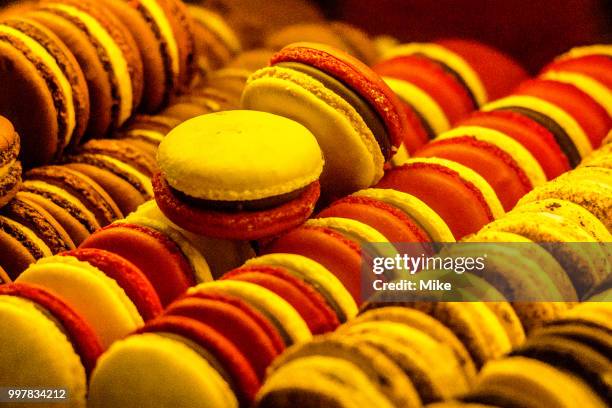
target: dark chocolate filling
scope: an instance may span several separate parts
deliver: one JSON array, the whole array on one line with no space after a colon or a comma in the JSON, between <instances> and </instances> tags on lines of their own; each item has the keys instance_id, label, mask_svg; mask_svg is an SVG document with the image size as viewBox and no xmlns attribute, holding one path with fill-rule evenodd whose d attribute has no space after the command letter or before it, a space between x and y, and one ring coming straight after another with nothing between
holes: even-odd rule
<instances>
[{"instance_id":1,"label":"dark chocolate filling","mask_svg":"<svg viewBox=\"0 0 612 408\"><path fill-rule=\"evenodd\" d=\"M280 67L289 68L307 75L322 83L327 88L339 96L354 108L363 119L366 124L373 134L386 160L391 157L391 142L383 121L372 107L354 91L333 77L314 67L304 64L296 62L282 62L274 65Z\"/></svg>"},{"instance_id":2,"label":"dark chocolate filling","mask_svg":"<svg viewBox=\"0 0 612 408\"><path fill-rule=\"evenodd\" d=\"M53 185L59 188L65 189L69 193L74 196L82 202L94 213L99 224L104 226L117 219L121 216L115 213L111 205L92 187L86 184L87 182L58 166L59 167L44 167L31 170L26 174L26 178L32 180L39 180Z\"/></svg>"},{"instance_id":3,"label":"dark chocolate filling","mask_svg":"<svg viewBox=\"0 0 612 408\"><path fill-rule=\"evenodd\" d=\"M26 248L35 259L39 259L45 256L44 255L43 251L31 240L21 231L12 225L8 223L2 218L0 216L0 229L2 230L10 236L16 239L22 246Z\"/></svg>"},{"instance_id":4,"label":"dark chocolate filling","mask_svg":"<svg viewBox=\"0 0 612 408\"><path fill-rule=\"evenodd\" d=\"M170 187L173 193L179 200L188 204L213 211L230 212L255 211L260 211L270 209L286 203L300 196L306 188L306 187L285 194L253 200L237 201L229 201L213 200L199 199L188 195Z\"/></svg>"},{"instance_id":5,"label":"dark chocolate filling","mask_svg":"<svg viewBox=\"0 0 612 408\"><path fill-rule=\"evenodd\" d=\"M141 194L145 197L152 198L138 178L122 170L113 164L102 159L100 159L90 154L85 153L67 157L65 160L66 163L77 163L88 164L98 168L106 170L110 172L129 183L132 186Z\"/></svg>"},{"instance_id":6,"label":"dark chocolate filling","mask_svg":"<svg viewBox=\"0 0 612 408\"><path fill-rule=\"evenodd\" d=\"M91 224L88 219L83 213L83 211L69 201L56 194L30 186L25 185L21 190L38 195L52 202L66 211L81 224L86 228L88 232L92 233L96 231L97 227Z\"/></svg>"},{"instance_id":7,"label":"dark chocolate filling","mask_svg":"<svg viewBox=\"0 0 612 408\"><path fill-rule=\"evenodd\" d=\"M40 213L26 202L19 199L14 199L2 210L7 217L31 229L39 238L45 242L54 254L70 249L69 243L65 242L58 230Z\"/></svg>"},{"instance_id":8,"label":"dark chocolate filling","mask_svg":"<svg viewBox=\"0 0 612 408\"><path fill-rule=\"evenodd\" d=\"M474 95L471 89L467 83L459 73L440 60L434 59L424 54L416 53L415 55L425 58L437 64L447 73L454 77L454 78L466 91L473 105L474 109L478 109L479 105L477 100Z\"/></svg>"},{"instance_id":9,"label":"dark chocolate filling","mask_svg":"<svg viewBox=\"0 0 612 408\"><path fill-rule=\"evenodd\" d=\"M545 127L546 129L550 131L560 148L567 157L572 168L575 168L581 161L581 157L573 141L567 133L559 124L549 117L539 112L523 107L506 107L495 110L509 110L523 115Z\"/></svg>"}]
</instances>

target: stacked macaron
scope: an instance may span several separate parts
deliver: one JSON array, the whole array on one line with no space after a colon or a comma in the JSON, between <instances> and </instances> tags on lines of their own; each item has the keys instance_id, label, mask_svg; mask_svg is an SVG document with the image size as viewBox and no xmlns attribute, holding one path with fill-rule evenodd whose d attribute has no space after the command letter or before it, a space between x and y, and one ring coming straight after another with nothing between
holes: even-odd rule
<instances>
[{"instance_id":1,"label":"stacked macaron","mask_svg":"<svg viewBox=\"0 0 612 408\"><path fill-rule=\"evenodd\" d=\"M401 103L381 78L362 62L342 51L326 45L313 43L296 43L287 46L273 56L268 67L259 70L251 75L242 95L242 107L281 115L301 123L314 134L323 152L326 163L321 179L323 197L327 199L342 196L373 185L382 177L384 163L389 161L401 143L419 138L415 127L416 115Z\"/></svg>"},{"instance_id":2,"label":"stacked macaron","mask_svg":"<svg viewBox=\"0 0 612 408\"><path fill-rule=\"evenodd\" d=\"M17 160L20 150L20 137L15 131L13 126L10 121L0 115L0 208L6 204L15 196L21 185L21 180L22 174L21 163Z\"/></svg>"},{"instance_id":3,"label":"stacked macaron","mask_svg":"<svg viewBox=\"0 0 612 408\"><path fill-rule=\"evenodd\" d=\"M298 403L310 406L358 406L366 401L372 406L399 407L419 407L423 404L446 400L462 395L470 389L478 369L489 360L500 357L511 349L511 345L522 340L520 325L508 332L509 320L488 304L476 302L467 303L426 303L411 305L415 308L382 305L378 308L368 308L333 334L317 337L313 341L291 347L270 367L267 379L256 398L256 407L288 407Z\"/></svg>"},{"instance_id":4,"label":"stacked macaron","mask_svg":"<svg viewBox=\"0 0 612 408\"><path fill-rule=\"evenodd\" d=\"M89 405L96 407L118 406L131 407L147 405L157 399L154 389L174 401L192 401L196 398L206 399L214 407L250 406L265 378L267 369L285 348L309 341L313 334L329 332L356 315L357 308L350 295L333 275L321 265L307 258L289 254L275 254L252 259L243 266L231 271L218 281L200 284L190 289L186 294L169 305L162 316L149 322L135 334L114 344L101 358L92 377L89 394ZM113 385L118 381L130 385L120 391ZM134 376L133 371L147 370L148 375Z\"/></svg>"},{"instance_id":5,"label":"stacked macaron","mask_svg":"<svg viewBox=\"0 0 612 408\"><path fill-rule=\"evenodd\" d=\"M526 72L513 60L499 51L475 41L449 39L431 43L413 43L397 45L388 50L380 61L373 68L389 85L403 102L410 106L417 114L420 124L426 135L426 140L448 130L460 120L489 101L497 99L510 93L516 85L527 77ZM411 153L421 145L405 144L405 149L395 160L402 160L407 153Z\"/></svg>"}]
</instances>

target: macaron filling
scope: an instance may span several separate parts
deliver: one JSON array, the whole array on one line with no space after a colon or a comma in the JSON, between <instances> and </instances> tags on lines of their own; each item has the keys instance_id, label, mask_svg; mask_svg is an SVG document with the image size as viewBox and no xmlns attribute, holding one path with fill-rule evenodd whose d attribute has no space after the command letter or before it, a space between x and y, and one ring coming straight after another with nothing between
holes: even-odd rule
<instances>
[{"instance_id":1,"label":"macaron filling","mask_svg":"<svg viewBox=\"0 0 612 408\"><path fill-rule=\"evenodd\" d=\"M387 132L383 121L370 104L355 92L340 81L315 67L298 62L278 62L275 66L292 69L310 76L314 78L343 99L357 111L373 134L386 160L390 159L392 151L392 147L390 138Z\"/></svg>"},{"instance_id":2,"label":"macaron filling","mask_svg":"<svg viewBox=\"0 0 612 408\"><path fill-rule=\"evenodd\" d=\"M506 111L504 110L515 112L521 114L538 123L550 131L560 148L567 157L572 168L576 167L582 159L580 154L575 144L564 128L551 118L544 114L528 108L514 106L510 107L506 107L494 110Z\"/></svg>"}]
</instances>

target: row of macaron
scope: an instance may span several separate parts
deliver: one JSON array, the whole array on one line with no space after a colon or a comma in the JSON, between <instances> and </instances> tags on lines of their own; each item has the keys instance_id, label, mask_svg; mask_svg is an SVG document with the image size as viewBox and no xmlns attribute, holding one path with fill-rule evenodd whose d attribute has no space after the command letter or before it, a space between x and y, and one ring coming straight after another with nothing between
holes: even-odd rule
<instances>
[{"instance_id":1,"label":"row of macaron","mask_svg":"<svg viewBox=\"0 0 612 408\"><path fill-rule=\"evenodd\" d=\"M232 90L234 79L230 71L228 80L221 79L213 84L207 82L176 98L162 111L155 115L139 114L114 134L112 139L92 139L62 157L57 164L32 168L23 174L18 156L20 151L20 137L8 119L1 117L2 157L0 179L0 208L5 207L0 213L3 218L2 248L7 248L0 263L9 275L15 277L30 263L41 257L71 249L78 245L93 232L131 213L141 204L152 198L151 176L157 171L156 156L157 146L169 131L183 121L195 116L237 107L240 91ZM29 213L27 223L23 217L15 215L15 208L21 214ZM221 71L219 76L226 77Z\"/></svg>"},{"instance_id":2,"label":"row of macaron","mask_svg":"<svg viewBox=\"0 0 612 408\"><path fill-rule=\"evenodd\" d=\"M493 334L494 320L486 319L491 303L417 303L393 306L383 303L368 308L335 332L292 347L272 364L267 379L257 396L255 406L262 407L317 406L356 407L366 401L372 406L411 407L427 406L433 408L470 407L474 408L539 407L543 406L574 407L578 402L589 407L606 407L611 403L607 376L610 370L610 303L589 302L578 305L532 332L526 340L510 350L506 341L504 356L500 354L484 362L478 373L469 375L463 357L473 355L474 345L479 341L491 348L501 347L500 337ZM482 325L490 325L491 330L484 329ZM497 326L498 334L504 332Z\"/></svg>"},{"instance_id":3,"label":"row of macaron","mask_svg":"<svg viewBox=\"0 0 612 408\"><path fill-rule=\"evenodd\" d=\"M59 0L42 2L28 2L1 10L2 55L17 68L3 73L3 98L0 113L12 121L22 140L22 161L25 167L44 164L61 157L63 152L78 146L81 140L106 136L130 120L136 112L155 113L167 105L174 96L187 90L213 70L225 63L227 58L216 54L229 53L233 56L241 50L240 44L231 28L215 12L196 6L187 6L180 0L148 0L138 4L120 0L109 0L105 2Z\"/></svg>"}]
</instances>

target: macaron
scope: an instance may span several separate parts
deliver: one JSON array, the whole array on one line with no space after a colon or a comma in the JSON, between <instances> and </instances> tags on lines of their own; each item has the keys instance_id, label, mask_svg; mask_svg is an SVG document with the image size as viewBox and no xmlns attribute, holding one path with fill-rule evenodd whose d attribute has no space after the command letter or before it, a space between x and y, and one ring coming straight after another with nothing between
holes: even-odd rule
<instances>
[{"instance_id":1,"label":"macaron","mask_svg":"<svg viewBox=\"0 0 612 408\"><path fill-rule=\"evenodd\" d=\"M41 258L52 255L51 249L36 233L26 226L12 220L0 214L0 264L10 279L13 280L32 263Z\"/></svg>"},{"instance_id":2,"label":"macaron","mask_svg":"<svg viewBox=\"0 0 612 408\"><path fill-rule=\"evenodd\" d=\"M210 356L210 362L224 377L234 392L242 406L249 405L253 400L260 386L260 382L248 360L236 345L212 327L196 320L180 316L172 316L166 315L155 320L149 322L136 333L158 333L162 335L178 336L187 340L187 342L192 342L204 352L206 356Z\"/></svg>"},{"instance_id":3,"label":"macaron","mask_svg":"<svg viewBox=\"0 0 612 408\"><path fill-rule=\"evenodd\" d=\"M544 98L523 93L506 97L490 103L484 106L482 110L486 112L500 110L511 110L527 117L539 123L551 131L557 143L568 159L572 167L577 166L581 159L585 157L594 149L588 135L574 116L569 112L556 104Z\"/></svg>"},{"instance_id":4,"label":"macaron","mask_svg":"<svg viewBox=\"0 0 612 408\"><path fill-rule=\"evenodd\" d=\"M392 322L408 326L418 330L428 335L439 342L450 347L462 368L463 374L468 382L472 382L476 375L476 368L472 358L463 344L451 330L434 318L424 313L414 309L390 305L365 311L345 325L340 330L348 329L353 325L365 322Z\"/></svg>"},{"instance_id":5,"label":"macaron","mask_svg":"<svg viewBox=\"0 0 612 408\"><path fill-rule=\"evenodd\" d=\"M57 387L66 390L73 406L85 408L88 379L103 349L94 331L86 321L60 298L42 288L28 284L14 283L0 286L0 310L2 330L0 335L5 342L0 353L0 363L2 367L0 378L0 384L9 387Z\"/></svg>"},{"instance_id":6,"label":"macaron","mask_svg":"<svg viewBox=\"0 0 612 408\"><path fill-rule=\"evenodd\" d=\"M501 359L490 363L481 371L475 391L462 399L466 401L505 406L517 406L533 407L542 406L573 407L578 400L586 406L595 407L605 407L606 405L589 386L575 375L559 369L534 359L518 356ZM561 386L564 392L558 392ZM516 388L519 383L521 388Z\"/></svg>"},{"instance_id":7,"label":"macaron","mask_svg":"<svg viewBox=\"0 0 612 408\"><path fill-rule=\"evenodd\" d=\"M178 226L192 232L215 238L244 239L257 239L278 234L302 223L312 212L319 195L319 179L323 166L321 151L312 134L298 123L282 117L263 112L241 111L230 111L210 114L189 120L171 131L159 146L158 163L160 171L153 179L156 201L163 213ZM203 151L196 147L204 145L208 147Z\"/></svg>"},{"instance_id":8,"label":"macaron","mask_svg":"<svg viewBox=\"0 0 612 408\"><path fill-rule=\"evenodd\" d=\"M534 186L541 185L546 181L546 177L538 161L519 143L500 132L486 128L466 126L460 126L442 134L434 141L426 145L413 154L417 157L438 157L456 162L472 169L484 178L495 191L505 210L510 210L523 195L532 190Z\"/></svg>"},{"instance_id":9,"label":"macaron","mask_svg":"<svg viewBox=\"0 0 612 408\"><path fill-rule=\"evenodd\" d=\"M17 158L20 151L20 140L19 136L15 131L11 122L0 115L0 208L10 201L20 188L21 180L21 165Z\"/></svg>"},{"instance_id":10,"label":"macaron","mask_svg":"<svg viewBox=\"0 0 612 408\"><path fill-rule=\"evenodd\" d=\"M107 225L115 220L123 217L123 215L115 202L101 186L84 174L64 166L52 165L32 169L25 174L26 181L30 182L34 182L37 188L52 192L65 197L68 201L73 201L70 196L81 202L88 210L92 212L99 226ZM99 227L92 223L92 227ZM25 191L30 191L28 186Z\"/></svg>"},{"instance_id":11,"label":"macaron","mask_svg":"<svg viewBox=\"0 0 612 408\"><path fill-rule=\"evenodd\" d=\"M428 238L425 242L455 242L453 235L445 221L429 206L415 196L394 189L374 188L357 191L353 196L370 198L390 205L400 210L416 222L421 229L427 234Z\"/></svg>"},{"instance_id":12,"label":"macaron","mask_svg":"<svg viewBox=\"0 0 612 408\"><path fill-rule=\"evenodd\" d=\"M284 348L284 344L274 325L260 312L248 303L235 296L214 293L199 293L179 299L171 304L165 311L165 315L174 316L181 316L193 319L212 327L238 347L252 366L258 379L264 381L266 369Z\"/></svg>"},{"instance_id":13,"label":"macaron","mask_svg":"<svg viewBox=\"0 0 612 408\"><path fill-rule=\"evenodd\" d=\"M148 0L137 3L133 3L123 0L105 0L101 3L118 17L129 30L137 42L143 64L144 82L143 96L141 108L146 112L155 112L168 103L170 97L189 84L193 75L195 46L191 24L191 19L184 4L177 0Z\"/></svg>"},{"instance_id":14,"label":"macaron","mask_svg":"<svg viewBox=\"0 0 612 408\"><path fill-rule=\"evenodd\" d=\"M109 139L98 139L91 140L79 147L78 152L81 153L107 156L125 164L133 168L147 177L151 177L157 169L156 161L151 159L148 155L123 140Z\"/></svg>"},{"instance_id":15,"label":"macaron","mask_svg":"<svg viewBox=\"0 0 612 408\"><path fill-rule=\"evenodd\" d=\"M71 256L55 256L42 259L28 267L15 282L37 285L41 286L62 299L89 323L98 337L104 349L108 348L111 343L123 337L143 324L143 320L135 305L117 282L99 269L88 263ZM87 296L82 295L87 292Z\"/></svg>"},{"instance_id":16,"label":"macaron","mask_svg":"<svg viewBox=\"0 0 612 408\"><path fill-rule=\"evenodd\" d=\"M504 210L495 192L483 177L469 168L449 160L436 158L417 158L409 160L405 165L391 169L375 187L383 189L389 188L401 191L416 196L437 213L449 227L456 239L477 231L486 224L503 215Z\"/></svg>"},{"instance_id":17,"label":"macaron","mask_svg":"<svg viewBox=\"0 0 612 408\"><path fill-rule=\"evenodd\" d=\"M587 81L589 83L588 88L593 89L593 85L598 88L600 84L608 88L612 88L612 76L610 73L612 69L612 64L609 60L609 55L595 53L580 55L569 52L559 57L543 68L541 74L545 76L551 73L555 73L557 78L562 77L575 79L577 78L586 85ZM586 83L584 77L588 78Z\"/></svg>"},{"instance_id":18,"label":"macaron","mask_svg":"<svg viewBox=\"0 0 612 408\"><path fill-rule=\"evenodd\" d=\"M265 67L268 66L268 63L277 50L274 50L266 48L256 48L254 49L245 50L234 58L227 66L234 68L241 68L253 72Z\"/></svg>"},{"instance_id":19,"label":"macaron","mask_svg":"<svg viewBox=\"0 0 612 408\"><path fill-rule=\"evenodd\" d=\"M130 165L105 154L78 153L74 155L66 156L64 159L66 167L86 175L92 179L104 189L118 206L122 214L129 214L141 204L153 197L153 192L150 178L143 174L138 170Z\"/></svg>"},{"instance_id":20,"label":"macaron","mask_svg":"<svg viewBox=\"0 0 612 408\"><path fill-rule=\"evenodd\" d=\"M91 115L86 131L89 137L103 137L126 122L140 103L143 86L143 66L135 39L119 19L99 5L91 1L79 2L68 0L52 1L41 4L28 16L49 28L66 44L77 60L84 74L89 91Z\"/></svg>"},{"instance_id":21,"label":"macaron","mask_svg":"<svg viewBox=\"0 0 612 408\"><path fill-rule=\"evenodd\" d=\"M546 78L540 77L533 80L523 82L515 91L515 94L522 95L527 95L539 98L554 104L572 116L587 136L593 149L599 147L603 139L612 127L612 117L609 112L588 93L571 83L560 81L550 77Z\"/></svg>"},{"instance_id":22,"label":"macaron","mask_svg":"<svg viewBox=\"0 0 612 408\"><path fill-rule=\"evenodd\" d=\"M302 280L317 290L321 296L325 299L327 305L333 309L339 322L343 323L353 318L357 313L357 307L351 295L335 275L334 275L322 265L311 259L300 255L285 253L274 253L250 259L245 262L245 266L263 265L270 266L281 267L288 273Z\"/></svg>"},{"instance_id":23,"label":"macaron","mask_svg":"<svg viewBox=\"0 0 612 408\"><path fill-rule=\"evenodd\" d=\"M91 379L88 394L87 407L96 407L121 406L127 408L133 408L160 404L160 394L178 404L189 405L196 401L204 401L207 407L224 408L238 408L238 401L228 381L219 370L221 366L216 364L212 357L202 346L186 337L156 332L134 335L118 341L100 358ZM133 375L137 371L142 375Z\"/></svg>"},{"instance_id":24,"label":"macaron","mask_svg":"<svg viewBox=\"0 0 612 408\"><path fill-rule=\"evenodd\" d=\"M0 284L6 284L12 282L11 278L8 275L4 269L0 267Z\"/></svg>"},{"instance_id":25,"label":"macaron","mask_svg":"<svg viewBox=\"0 0 612 408\"><path fill-rule=\"evenodd\" d=\"M53 254L66 250L74 249L75 246L70 237L58 221L43 208L21 193L17 193L14 199L2 209L2 213L7 217L27 227L37 235L48 247Z\"/></svg>"},{"instance_id":26,"label":"macaron","mask_svg":"<svg viewBox=\"0 0 612 408\"><path fill-rule=\"evenodd\" d=\"M363 223L372 227L384 235L388 241L394 243L417 242L429 242L430 238L426 232L408 215L396 207L373 198L351 195L334 202L318 214L317 217L339 217L352 219Z\"/></svg>"},{"instance_id":27,"label":"macaron","mask_svg":"<svg viewBox=\"0 0 612 408\"><path fill-rule=\"evenodd\" d=\"M59 157L65 148L76 145L82 137L87 125L89 116L89 99L87 86L82 72L75 58L59 38L46 28L30 19L12 17L1 24L2 38L1 45L3 58L11 68L2 70L2 82L6 85L0 103L0 114L4 115L12 122L20 136L23 162L26 167L43 164Z\"/></svg>"},{"instance_id":28,"label":"macaron","mask_svg":"<svg viewBox=\"0 0 612 408\"><path fill-rule=\"evenodd\" d=\"M328 196L330 191L339 196L370 186L380 179L384 162L390 159L410 129L405 108L382 79L361 62L340 50L320 44L306 43L296 43L285 47L271 58L270 67L259 70L250 77L242 96L242 106L247 109L261 110L285 116L303 124L314 134L324 153L326 164L322 180L323 190ZM343 146L343 150L338 150L339 145Z\"/></svg>"},{"instance_id":29,"label":"macaron","mask_svg":"<svg viewBox=\"0 0 612 408\"><path fill-rule=\"evenodd\" d=\"M281 297L294 307L307 324L313 334L321 334L335 330L340 324L336 314L317 290L299 278L293 275L281 267L264 265L250 265L235 269L224 275L221 279L226 279L253 283L268 289Z\"/></svg>"},{"instance_id":30,"label":"macaron","mask_svg":"<svg viewBox=\"0 0 612 408\"><path fill-rule=\"evenodd\" d=\"M456 38L446 38L434 41L437 44L443 46L446 50L450 50L464 59L477 74L487 93L488 100L495 100L508 95L515 89L516 85L527 79L529 76L524 67L511 57L500 50L483 43L472 40Z\"/></svg>"},{"instance_id":31,"label":"macaron","mask_svg":"<svg viewBox=\"0 0 612 408\"><path fill-rule=\"evenodd\" d=\"M335 335L318 336L312 341L296 346L286 351L280 358L276 360L270 369L268 380L258 395L258 406L275 406L272 402L281 401L281 406L288 406L288 403L316 398L320 391L317 386L317 380L329 378L331 383L343 383L335 379L354 377L356 381L366 378L366 382L357 387L350 386L351 393L359 393L370 405L383 407L392 406L412 407L421 406L421 401L409 378L403 373L399 365L381 351L376 348L349 338ZM325 357L350 364L337 363L337 370L331 363L326 370L318 369L301 369L300 361L311 361L310 357ZM337 385L328 400L338 399L347 394L347 388ZM335 406L346 406L346 404L336 404ZM313 384L312 388L306 384ZM347 374L353 371L353 375Z\"/></svg>"},{"instance_id":32,"label":"macaron","mask_svg":"<svg viewBox=\"0 0 612 408\"><path fill-rule=\"evenodd\" d=\"M128 223L132 221L137 224L156 226L159 231L169 231L173 229L177 231L183 239L178 238L178 241L182 241L187 240L197 251L205 259L212 274L215 279L219 278L226 272L240 266L250 258L254 257L255 253L251 244L247 241L241 241L218 239L206 237L192 233L181 228L168 219L161 211L154 200L150 200L140 206L131 214L125 219ZM198 258L197 254L193 254L188 257L192 263Z\"/></svg>"},{"instance_id":33,"label":"macaron","mask_svg":"<svg viewBox=\"0 0 612 408\"><path fill-rule=\"evenodd\" d=\"M568 158L557 143L553 134L549 129L529 117L510 110L496 110L488 112L477 111L459 122L458 126L482 127L499 131L505 135L514 139L530 152L540 165L549 180L571 169Z\"/></svg>"},{"instance_id":34,"label":"macaron","mask_svg":"<svg viewBox=\"0 0 612 408\"><path fill-rule=\"evenodd\" d=\"M305 343L312 339L312 334L309 329L307 324L293 306L274 292L259 285L253 283L235 280L218 280L218 281L203 283L193 287L188 290L187 295L197 297L202 293L207 294L218 294L227 295L240 298L266 317L274 326L276 330L282 339L285 348L294 344Z\"/></svg>"},{"instance_id":35,"label":"macaron","mask_svg":"<svg viewBox=\"0 0 612 408\"><path fill-rule=\"evenodd\" d=\"M363 300L361 296L361 249L358 243L346 237L333 229L320 226L302 226L292 230L269 243L264 249L264 253L268 254L277 253L290 253L304 256L321 264L334 274L350 293L356 303L360 304Z\"/></svg>"},{"instance_id":36,"label":"macaron","mask_svg":"<svg viewBox=\"0 0 612 408\"><path fill-rule=\"evenodd\" d=\"M185 292L188 288L196 283L195 273L186 255L178 244L165 234L153 228L125 222L111 224L93 234L81 244L80 248L95 248L105 250L121 256L131 262L142 271L152 284L164 306Z\"/></svg>"},{"instance_id":37,"label":"macaron","mask_svg":"<svg viewBox=\"0 0 612 408\"><path fill-rule=\"evenodd\" d=\"M73 250L64 252L59 255L73 257L80 261L85 262L100 270L107 276L115 280L134 304L145 322L151 320L161 314L162 308L158 295L150 282L143 272L130 262L116 254L103 250L92 248L80 248Z\"/></svg>"}]
</instances>

